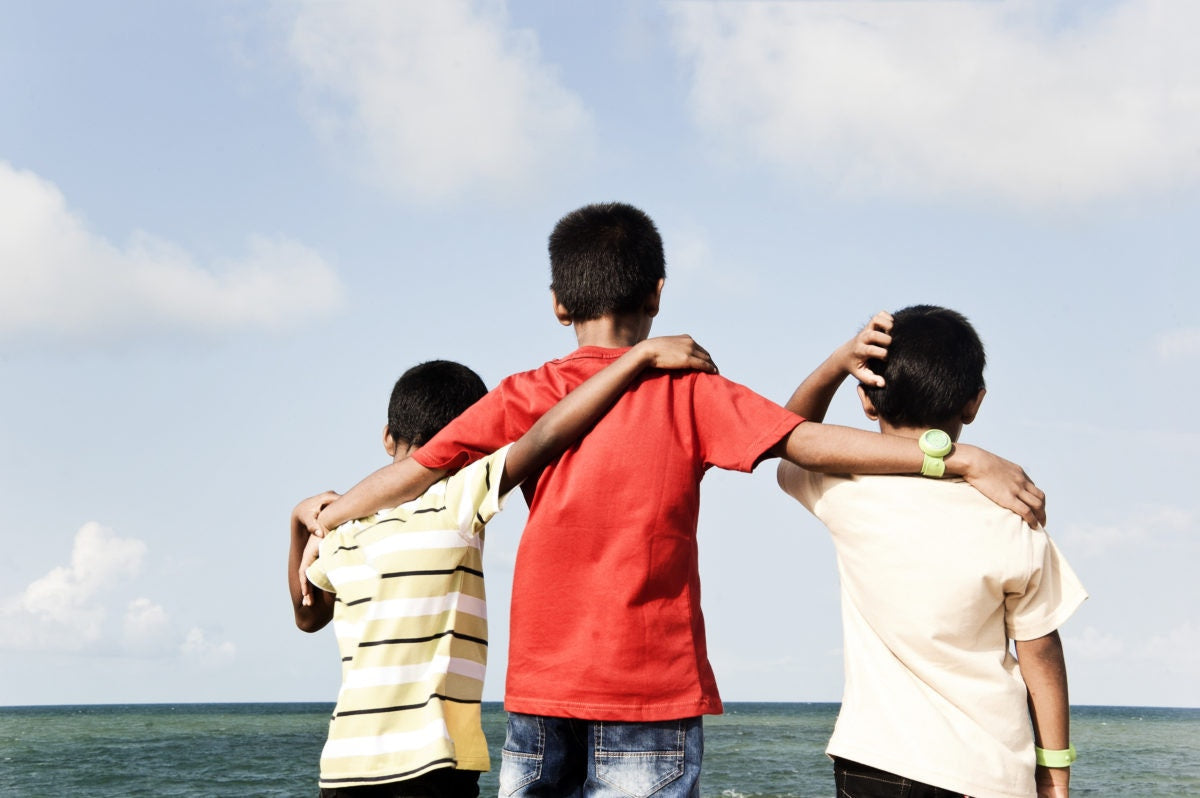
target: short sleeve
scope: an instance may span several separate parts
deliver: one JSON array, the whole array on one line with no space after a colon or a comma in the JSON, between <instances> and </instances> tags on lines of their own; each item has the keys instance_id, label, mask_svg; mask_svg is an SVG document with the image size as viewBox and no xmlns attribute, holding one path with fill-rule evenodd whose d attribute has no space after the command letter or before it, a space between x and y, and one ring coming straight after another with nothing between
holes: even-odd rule
<instances>
[{"instance_id":1,"label":"short sleeve","mask_svg":"<svg viewBox=\"0 0 1200 798\"><path fill-rule=\"evenodd\" d=\"M808 471L790 462L785 461L779 464L778 477L779 485L783 491L798 501L811 512L815 512L815 505L821 495L825 475Z\"/></svg>"},{"instance_id":2,"label":"short sleeve","mask_svg":"<svg viewBox=\"0 0 1200 798\"><path fill-rule=\"evenodd\" d=\"M309 581L322 590L331 593L337 592L329 577L329 571L332 566L331 564L341 544L343 536L342 526L328 534L321 542L318 557L306 570L306 575Z\"/></svg>"},{"instance_id":3,"label":"short sleeve","mask_svg":"<svg viewBox=\"0 0 1200 798\"><path fill-rule=\"evenodd\" d=\"M1057 547L1043 529L1029 530L1028 575L1023 584L1014 586L1006 596L1005 602L1007 635L1013 640L1032 640L1055 631L1073 614L1088 596L1078 577Z\"/></svg>"},{"instance_id":4,"label":"short sleeve","mask_svg":"<svg viewBox=\"0 0 1200 798\"><path fill-rule=\"evenodd\" d=\"M524 430L513 433L506 419L506 404L504 396L506 386L503 382L460 414L413 454L414 459L426 468L456 471L520 437Z\"/></svg>"},{"instance_id":5,"label":"short sleeve","mask_svg":"<svg viewBox=\"0 0 1200 798\"><path fill-rule=\"evenodd\" d=\"M767 451L805 419L743 386L718 375L698 374L694 384L695 421L705 464L723 469L750 472Z\"/></svg>"},{"instance_id":6,"label":"short sleeve","mask_svg":"<svg viewBox=\"0 0 1200 798\"><path fill-rule=\"evenodd\" d=\"M497 451L470 465L450 477L446 488L446 499L455 509L456 524L466 539L479 535L487 524L500 510L507 495L500 493L500 484L506 457L511 445L506 445Z\"/></svg>"}]
</instances>

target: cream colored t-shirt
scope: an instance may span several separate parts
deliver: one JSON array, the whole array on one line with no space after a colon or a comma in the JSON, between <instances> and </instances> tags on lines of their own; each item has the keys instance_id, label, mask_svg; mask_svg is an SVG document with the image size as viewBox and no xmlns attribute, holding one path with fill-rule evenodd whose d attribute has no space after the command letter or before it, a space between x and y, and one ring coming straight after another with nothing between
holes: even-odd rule
<instances>
[{"instance_id":1,"label":"cream colored t-shirt","mask_svg":"<svg viewBox=\"0 0 1200 798\"><path fill-rule=\"evenodd\" d=\"M1019 516L993 503L962 480L901 476L846 477L815 474L787 465L781 472L781 487L812 511L832 532L840 574L844 640L845 686L842 707L826 753L977 798L1030 798L1035 795L1033 738L1024 683L1008 641L1035 639L1056 630L1087 597L1080 581L1044 531L1031 529Z\"/></svg>"}]
</instances>

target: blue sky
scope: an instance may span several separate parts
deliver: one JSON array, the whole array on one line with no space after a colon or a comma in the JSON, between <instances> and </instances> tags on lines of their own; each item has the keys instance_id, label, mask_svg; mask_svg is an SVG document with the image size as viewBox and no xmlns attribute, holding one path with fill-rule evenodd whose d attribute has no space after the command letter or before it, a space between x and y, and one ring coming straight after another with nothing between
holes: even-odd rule
<instances>
[{"instance_id":1,"label":"blue sky","mask_svg":"<svg viewBox=\"0 0 1200 798\"><path fill-rule=\"evenodd\" d=\"M333 700L339 675L332 633L305 636L292 626L284 580L288 512L297 500L326 488L343 489L387 460L378 439L392 380L409 365L432 358L461 359L491 383L573 349L573 336L551 316L545 238L559 215L590 201L627 200L654 216L667 244L668 278L656 333L693 333L730 377L782 402L814 365L877 311L924 301L954 307L972 318L989 348L988 401L963 438L1021 463L1049 494L1050 529L1092 594L1063 630L1074 703L1200 706L1197 443L1187 404L1197 393L1200 143L1200 6L1186 2L655 2L106 3L0 0L0 496L6 511L7 565L0 574L1 705L105 702ZM770 465L751 475L710 473L704 482L700 542L710 653L725 700L836 701L842 676L833 550L822 527L775 487ZM486 698L502 698L508 587L525 508L516 497L489 531L487 558L493 644ZM847 390L828 420L866 426Z\"/></svg>"}]
</instances>

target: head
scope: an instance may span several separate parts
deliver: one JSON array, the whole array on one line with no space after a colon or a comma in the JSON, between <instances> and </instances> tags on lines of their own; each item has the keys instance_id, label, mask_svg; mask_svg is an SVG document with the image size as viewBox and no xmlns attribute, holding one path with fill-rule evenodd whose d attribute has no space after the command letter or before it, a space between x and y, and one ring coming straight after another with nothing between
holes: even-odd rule
<instances>
[{"instance_id":1,"label":"head","mask_svg":"<svg viewBox=\"0 0 1200 798\"><path fill-rule=\"evenodd\" d=\"M396 381L391 394L388 410L388 422L384 432L384 443L389 455L396 459L405 456L428 441L445 426L485 394L487 390L482 380L474 371L456 362L441 360L435 360L422 363L409 369Z\"/></svg>"},{"instance_id":2,"label":"head","mask_svg":"<svg viewBox=\"0 0 1200 798\"><path fill-rule=\"evenodd\" d=\"M584 206L564 216L556 225L549 238L552 281L551 286L560 318L568 323L588 321L605 317L649 312L652 317L657 311L659 294L665 275L665 262L661 238L652 220L641 210L623 203L604 203Z\"/></svg>"},{"instance_id":3,"label":"head","mask_svg":"<svg viewBox=\"0 0 1200 798\"><path fill-rule=\"evenodd\" d=\"M956 438L963 425L973 420L985 392L983 373L986 358L984 348L976 332L965 317L955 311L931 305L915 305L893 313L892 341L886 361L873 360L869 364L872 370L884 377L884 387L860 385L860 392L867 415L895 428L917 429L940 428Z\"/></svg>"}]
</instances>

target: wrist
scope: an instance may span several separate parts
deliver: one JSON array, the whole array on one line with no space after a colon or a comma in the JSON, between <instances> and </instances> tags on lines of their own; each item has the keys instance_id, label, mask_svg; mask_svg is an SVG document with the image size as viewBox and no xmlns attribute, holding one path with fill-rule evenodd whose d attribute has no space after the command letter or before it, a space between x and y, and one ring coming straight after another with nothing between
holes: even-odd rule
<instances>
[{"instance_id":1,"label":"wrist","mask_svg":"<svg viewBox=\"0 0 1200 798\"><path fill-rule=\"evenodd\" d=\"M978 449L967 444L961 444L956 442L949 454L944 457L945 474L965 478L971 475L978 465L977 459Z\"/></svg>"},{"instance_id":2,"label":"wrist","mask_svg":"<svg viewBox=\"0 0 1200 798\"><path fill-rule=\"evenodd\" d=\"M1076 748L1070 743L1066 749L1048 750L1035 746L1035 758L1037 766L1054 769L1066 769L1076 760L1077 756Z\"/></svg>"}]
</instances>

